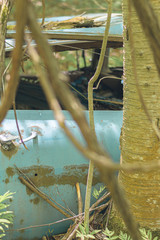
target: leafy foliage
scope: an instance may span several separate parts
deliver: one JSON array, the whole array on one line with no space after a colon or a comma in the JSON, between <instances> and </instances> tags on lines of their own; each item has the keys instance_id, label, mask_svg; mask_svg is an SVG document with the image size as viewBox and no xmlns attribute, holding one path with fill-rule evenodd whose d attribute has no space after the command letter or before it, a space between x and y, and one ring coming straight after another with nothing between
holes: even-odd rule
<instances>
[{"instance_id":1,"label":"leafy foliage","mask_svg":"<svg viewBox=\"0 0 160 240\"><path fill-rule=\"evenodd\" d=\"M103 233L103 237L105 234L105 237L102 238L105 240L117 240L115 239L122 240L132 240L132 239L127 233L123 233L121 230L119 235L115 235L114 231L110 231L107 227L102 233ZM101 232L101 230L94 230L90 233L86 233L85 227L81 224L80 226L79 224L79 230L77 230L77 232L76 237L80 237L82 240L95 239L96 239L95 236L97 233ZM153 239L152 232L149 230L144 229L146 228L141 228L140 231L142 238L142 240L158 240L158 237L154 237Z\"/></svg>"},{"instance_id":2,"label":"leafy foliage","mask_svg":"<svg viewBox=\"0 0 160 240\"><path fill-rule=\"evenodd\" d=\"M87 233L84 226L81 224L79 226L79 230L75 231L77 232L76 237L79 237L83 240L91 239L95 239L95 236L93 236L102 230L94 230L90 233Z\"/></svg>"},{"instance_id":3,"label":"leafy foliage","mask_svg":"<svg viewBox=\"0 0 160 240\"><path fill-rule=\"evenodd\" d=\"M98 199L99 195L103 192L106 187L104 186L100 186L100 188L98 191L95 187L92 194L96 199Z\"/></svg>"},{"instance_id":4,"label":"leafy foliage","mask_svg":"<svg viewBox=\"0 0 160 240\"><path fill-rule=\"evenodd\" d=\"M114 236L114 231L110 231L107 227L103 233L103 234L107 236L103 239L108 240L113 240L118 239L118 236Z\"/></svg>"},{"instance_id":5,"label":"leafy foliage","mask_svg":"<svg viewBox=\"0 0 160 240\"><path fill-rule=\"evenodd\" d=\"M7 192L3 195L0 196L0 239L5 236L5 228L8 228L10 224L14 223L13 222L13 213L14 212L10 211L5 210L11 205L4 203L3 202L5 201L12 198L13 193L12 193L8 191L9 192Z\"/></svg>"},{"instance_id":6,"label":"leafy foliage","mask_svg":"<svg viewBox=\"0 0 160 240\"><path fill-rule=\"evenodd\" d=\"M145 230L147 229L144 228L140 229L140 230L142 237L143 240L158 240L158 237L154 237L153 239L152 234L153 233L149 230Z\"/></svg>"},{"instance_id":7,"label":"leafy foliage","mask_svg":"<svg viewBox=\"0 0 160 240\"><path fill-rule=\"evenodd\" d=\"M103 233L105 236L106 234L106 238L103 239L108 240L113 240L117 239L124 240L132 240L132 238L126 233L124 233L121 231L119 236L115 236L114 233L114 231L110 231L107 227ZM139 230L141 231L140 232L143 240L158 240L158 237L154 237L153 239L152 234L153 233L149 230L145 230L147 229L143 228Z\"/></svg>"}]
</instances>

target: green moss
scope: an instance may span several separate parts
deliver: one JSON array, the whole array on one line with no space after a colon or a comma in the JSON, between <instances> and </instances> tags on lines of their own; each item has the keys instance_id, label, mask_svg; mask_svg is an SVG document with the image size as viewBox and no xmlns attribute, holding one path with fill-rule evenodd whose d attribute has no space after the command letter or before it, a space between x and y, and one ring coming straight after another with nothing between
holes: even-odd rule
<instances>
[{"instance_id":1,"label":"green moss","mask_svg":"<svg viewBox=\"0 0 160 240\"><path fill-rule=\"evenodd\" d=\"M119 235L120 233L120 231L128 233L126 232L128 232L126 228L123 220L118 213L114 206L113 205L112 210L110 216L108 225L108 229L111 231L114 231L115 233L115 235Z\"/></svg>"},{"instance_id":2,"label":"green moss","mask_svg":"<svg viewBox=\"0 0 160 240\"><path fill-rule=\"evenodd\" d=\"M2 26L2 32L5 32L6 28L6 26L9 14L9 8L10 10L9 6L6 5L5 4L1 10L1 15L0 22Z\"/></svg>"},{"instance_id":3,"label":"green moss","mask_svg":"<svg viewBox=\"0 0 160 240\"><path fill-rule=\"evenodd\" d=\"M127 235L130 235L125 225L123 220L120 216L116 209L114 208L116 207L113 207L111 212L109 221L108 225L108 229L111 231L114 231L115 234L113 235L119 236L120 234L120 232L127 233ZM145 226L140 226L141 229L145 228L146 232L148 232L148 231L152 233L152 238L150 239L155 239L153 238L158 237L158 240L160 239L160 230L158 229L153 229L152 227L152 229Z\"/></svg>"},{"instance_id":4,"label":"green moss","mask_svg":"<svg viewBox=\"0 0 160 240\"><path fill-rule=\"evenodd\" d=\"M8 16L8 7L6 6L4 6L1 13L1 21L2 25L6 23Z\"/></svg>"}]
</instances>

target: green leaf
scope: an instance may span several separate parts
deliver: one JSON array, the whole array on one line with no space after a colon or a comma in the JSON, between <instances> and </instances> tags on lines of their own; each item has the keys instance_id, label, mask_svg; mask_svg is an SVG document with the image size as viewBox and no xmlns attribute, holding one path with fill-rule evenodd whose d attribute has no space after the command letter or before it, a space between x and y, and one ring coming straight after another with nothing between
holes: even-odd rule
<instances>
[{"instance_id":1,"label":"green leaf","mask_svg":"<svg viewBox=\"0 0 160 240\"><path fill-rule=\"evenodd\" d=\"M93 235L89 234L87 234L87 237L92 239L96 239L95 238Z\"/></svg>"},{"instance_id":2,"label":"green leaf","mask_svg":"<svg viewBox=\"0 0 160 240\"><path fill-rule=\"evenodd\" d=\"M6 235L7 234L2 233L4 234L0 234L0 239Z\"/></svg>"},{"instance_id":3,"label":"green leaf","mask_svg":"<svg viewBox=\"0 0 160 240\"><path fill-rule=\"evenodd\" d=\"M158 237L156 237L152 240L158 240Z\"/></svg>"},{"instance_id":4,"label":"green leaf","mask_svg":"<svg viewBox=\"0 0 160 240\"><path fill-rule=\"evenodd\" d=\"M6 219L0 219L0 224L3 223L11 224L10 223L10 221Z\"/></svg>"},{"instance_id":5,"label":"green leaf","mask_svg":"<svg viewBox=\"0 0 160 240\"><path fill-rule=\"evenodd\" d=\"M4 232L4 229L1 225L0 227L0 231Z\"/></svg>"},{"instance_id":6,"label":"green leaf","mask_svg":"<svg viewBox=\"0 0 160 240\"><path fill-rule=\"evenodd\" d=\"M94 230L89 234L93 235L98 233L102 231L100 230Z\"/></svg>"},{"instance_id":7,"label":"green leaf","mask_svg":"<svg viewBox=\"0 0 160 240\"><path fill-rule=\"evenodd\" d=\"M80 224L79 227L80 232L84 235L86 234L84 226Z\"/></svg>"}]
</instances>

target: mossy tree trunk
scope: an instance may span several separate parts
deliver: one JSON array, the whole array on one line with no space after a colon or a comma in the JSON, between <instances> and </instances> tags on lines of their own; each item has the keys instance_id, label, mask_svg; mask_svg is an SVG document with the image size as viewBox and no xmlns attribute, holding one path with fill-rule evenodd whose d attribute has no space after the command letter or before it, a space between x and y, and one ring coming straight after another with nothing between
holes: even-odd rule
<instances>
[{"instance_id":1,"label":"mossy tree trunk","mask_svg":"<svg viewBox=\"0 0 160 240\"><path fill-rule=\"evenodd\" d=\"M14 0L2 0L2 1L0 9L0 95L1 97L2 89L2 79L4 71L5 53L5 42L6 32L8 17L11 10L12 5Z\"/></svg>"},{"instance_id":2,"label":"mossy tree trunk","mask_svg":"<svg viewBox=\"0 0 160 240\"><path fill-rule=\"evenodd\" d=\"M123 164L128 163L150 163L160 160L160 141L157 137L151 123L145 113L138 94L135 80L133 62L131 56L134 51L136 65L137 77L139 84L139 88L142 94L151 119L159 126L160 114L160 81L151 50L147 39L144 32L132 3L129 12L128 5L129 0L123 0L124 37L124 101L123 124L120 141L121 145L121 160ZM154 171L147 173L127 173L122 171L119 175L119 180L122 184L126 193L126 195L130 202L132 211L136 219L140 224L142 226L149 228L153 230L160 229L160 171ZM151 0L151 3L159 19L160 19L160 0ZM131 38L129 28L131 27L134 44L134 49L131 42ZM132 26L128 26L130 22Z\"/></svg>"}]
</instances>

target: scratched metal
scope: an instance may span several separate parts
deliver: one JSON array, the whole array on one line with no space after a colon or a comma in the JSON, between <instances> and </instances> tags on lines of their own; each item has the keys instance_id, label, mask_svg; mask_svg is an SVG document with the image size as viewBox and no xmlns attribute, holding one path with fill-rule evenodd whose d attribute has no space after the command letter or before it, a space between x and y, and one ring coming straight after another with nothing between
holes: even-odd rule
<instances>
[{"instance_id":1,"label":"scratched metal","mask_svg":"<svg viewBox=\"0 0 160 240\"><path fill-rule=\"evenodd\" d=\"M19 139L14 141L15 148L9 151L0 150L0 179L1 185L0 190L0 194L4 194L7 190L15 192L13 201L11 204L10 209L14 211L14 223L11 229L15 229L29 226L50 223L61 219L65 217L43 200L29 190L19 181L17 172L14 165L21 169L34 183L39 189L53 198L59 203L65 206L63 200L64 200L73 212L77 214L77 198L75 186L76 181L80 182L83 202L85 195L85 186L87 173L88 161L79 153L68 139L60 128L51 111L36 111L21 110L17 111L19 126L24 138L28 138L34 130L37 134L37 137L26 142L27 150L19 143ZM122 124L122 111L95 111L95 125L97 136L100 142L116 162L119 162L120 155L119 142L120 131ZM29 229L25 231L17 232L8 232L4 239L7 240L24 239L22 240L40 239L49 229L54 231L54 233L59 233L66 230L71 222L64 222L54 225L50 229L48 226L39 228ZM16 124L14 118L14 114L11 109L0 127L0 134L9 133L17 137ZM83 142L82 137L75 122L72 119L68 112L64 111L67 126L78 139ZM101 181L97 172L94 173L94 185L97 189ZM92 196L92 204L95 200ZM88 119L88 111L86 115Z\"/></svg>"}]
</instances>

